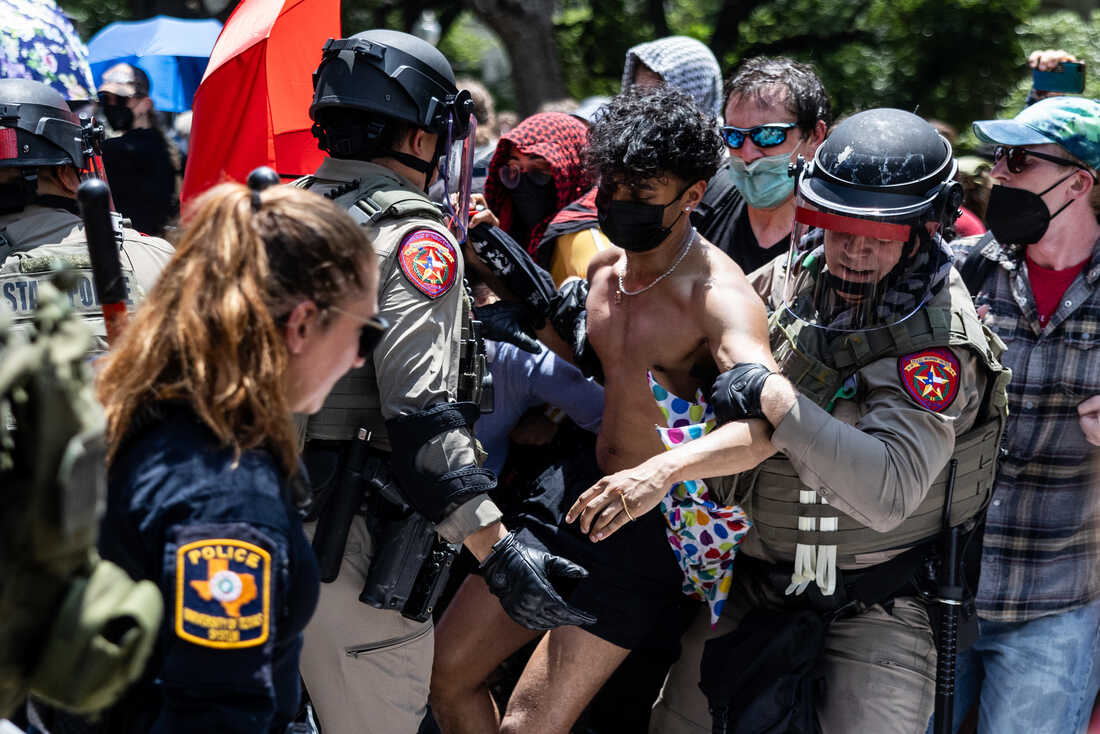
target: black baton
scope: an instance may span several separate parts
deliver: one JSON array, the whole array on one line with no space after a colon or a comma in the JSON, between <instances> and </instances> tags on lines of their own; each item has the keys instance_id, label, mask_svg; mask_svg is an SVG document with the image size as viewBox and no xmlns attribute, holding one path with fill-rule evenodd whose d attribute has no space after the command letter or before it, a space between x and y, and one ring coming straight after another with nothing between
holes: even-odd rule
<instances>
[{"instance_id":1,"label":"black baton","mask_svg":"<svg viewBox=\"0 0 1100 734\"><path fill-rule=\"evenodd\" d=\"M96 178L91 178L80 184L77 193L97 295L104 317L108 343L113 345L128 323L127 303L127 285L122 273L119 255L119 246L111 220L111 194L106 182Z\"/></svg>"},{"instance_id":2,"label":"black baton","mask_svg":"<svg viewBox=\"0 0 1100 734\"><path fill-rule=\"evenodd\" d=\"M953 734L953 713L960 613L963 597L962 575L959 566L959 548L961 532L959 527L951 527L950 518L958 461L953 457L949 464L949 470L946 484L943 515L943 555L937 594L942 608L938 633L938 648L935 705L935 734Z\"/></svg>"}]
</instances>

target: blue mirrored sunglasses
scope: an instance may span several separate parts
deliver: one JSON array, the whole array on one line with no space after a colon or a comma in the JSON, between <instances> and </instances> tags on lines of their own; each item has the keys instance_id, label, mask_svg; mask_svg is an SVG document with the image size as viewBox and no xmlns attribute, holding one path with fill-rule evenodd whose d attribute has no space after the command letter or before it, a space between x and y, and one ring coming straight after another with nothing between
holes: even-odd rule
<instances>
[{"instance_id":1,"label":"blue mirrored sunglasses","mask_svg":"<svg viewBox=\"0 0 1100 734\"><path fill-rule=\"evenodd\" d=\"M785 142L789 130L797 126L797 123L770 123L747 128L732 126L724 126L720 128L721 134L727 146L734 149L740 149L744 143L746 136L750 138L756 146L763 148L776 146Z\"/></svg>"}]
</instances>

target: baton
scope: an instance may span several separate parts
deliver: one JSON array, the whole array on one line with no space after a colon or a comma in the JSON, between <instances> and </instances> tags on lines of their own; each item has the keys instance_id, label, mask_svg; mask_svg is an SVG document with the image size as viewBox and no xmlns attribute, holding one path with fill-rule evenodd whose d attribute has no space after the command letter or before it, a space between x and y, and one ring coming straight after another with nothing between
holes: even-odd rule
<instances>
[{"instance_id":1,"label":"baton","mask_svg":"<svg viewBox=\"0 0 1100 734\"><path fill-rule=\"evenodd\" d=\"M111 219L111 197L109 187L102 180L91 178L80 184L77 193L97 295L102 310L109 344L115 343L128 323L127 301L127 285L122 273L119 256L119 247Z\"/></svg>"},{"instance_id":2,"label":"baton","mask_svg":"<svg viewBox=\"0 0 1100 734\"><path fill-rule=\"evenodd\" d=\"M940 617L934 716L936 734L953 734L954 702L960 609L963 599L963 589L959 559L960 527L950 527L950 509L953 499L958 461L953 457L950 462L946 485L943 515L943 556L937 593L939 602L943 607Z\"/></svg>"}]
</instances>

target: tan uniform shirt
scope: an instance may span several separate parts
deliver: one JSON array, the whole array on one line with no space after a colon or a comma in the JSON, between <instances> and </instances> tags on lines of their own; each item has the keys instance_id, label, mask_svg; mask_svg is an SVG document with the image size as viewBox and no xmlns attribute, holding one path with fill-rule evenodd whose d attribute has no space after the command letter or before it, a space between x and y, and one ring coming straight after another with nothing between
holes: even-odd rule
<instances>
[{"instance_id":1,"label":"tan uniform shirt","mask_svg":"<svg viewBox=\"0 0 1100 734\"><path fill-rule=\"evenodd\" d=\"M6 243L16 249L0 265L0 308L12 313L17 325L32 320L36 302L38 281L50 280L52 267L59 262L73 269L77 277L77 285L68 295L72 305L88 323L97 338L94 353L106 352L106 333L100 304L96 292L81 219L67 210L32 205L20 212L0 216L0 249ZM132 311L152 288L158 276L175 251L170 244L159 238L143 235L128 227L124 231L120 259L128 293L128 308Z\"/></svg>"},{"instance_id":2,"label":"tan uniform shirt","mask_svg":"<svg viewBox=\"0 0 1100 734\"><path fill-rule=\"evenodd\" d=\"M417 413L457 398L462 314L465 304L461 250L448 230L436 220L420 217L389 217L367 226L367 234L379 259L379 314L391 325L366 366L350 373L337 383L320 412L308 419L307 439L349 440L360 425L370 428L372 446L385 450L391 449L383 421L402 415ZM416 287L395 261L403 239L424 228L444 236L455 249L457 271L454 282L447 291L433 299ZM422 446L416 458L418 468L435 475L477 464L476 440L466 428L445 432ZM321 194L353 181L388 180L393 186L418 191L400 176L386 167L362 161L326 159L314 176L316 181L310 190ZM449 542L462 542L467 536L499 520L502 513L483 493L466 501L445 518L436 529Z\"/></svg>"},{"instance_id":3,"label":"tan uniform shirt","mask_svg":"<svg viewBox=\"0 0 1100 734\"><path fill-rule=\"evenodd\" d=\"M831 415L803 395L773 432L772 442L793 466L803 483L845 514L876 531L887 533L913 513L927 494L934 479L944 469L954 449L956 438L971 428L979 414L988 376L970 349L951 348L960 365L958 392L950 405L938 413L920 406L906 391L899 376L898 355L876 360L856 373L857 391L851 400L838 399ZM782 306L783 263L774 261L750 275L750 281L772 309ZM743 540L742 551L768 561L793 561L794 547L774 547L753 527ZM951 270L949 287L942 288L928 305L945 307L953 302L973 309L959 273ZM860 567L882 562L894 554L876 553L837 564L843 567ZM737 494L743 496L749 487L737 486ZM752 474L744 474L738 482L743 485Z\"/></svg>"}]
</instances>

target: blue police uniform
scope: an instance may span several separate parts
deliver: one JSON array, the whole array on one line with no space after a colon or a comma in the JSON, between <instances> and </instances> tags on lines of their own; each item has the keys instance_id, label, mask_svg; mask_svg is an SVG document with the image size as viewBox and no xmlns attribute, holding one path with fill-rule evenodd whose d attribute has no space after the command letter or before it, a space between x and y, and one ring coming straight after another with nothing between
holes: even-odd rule
<instances>
[{"instance_id":1,"label":"blue police uniform","mask_svg":"<svg viewBox=\"0 0 1100 734\"><path fill-rule=\"evenodd\" d=\"M302 631L314 611L319 591L318 568L295 507L290 484L273 453L262 449L244 452L236 461L232 450L222 447L211 430L186 406L162 403L155 419L133 431L114 459L108 479L108 504L100 535L100 553L136 577L159 583L165 600L165 617L155 654L140 684L110 715L111 730L154 732L283 732L298 710L300 695L297 666L302 643Z\"/></svg>"}]
</instances>

